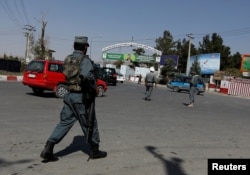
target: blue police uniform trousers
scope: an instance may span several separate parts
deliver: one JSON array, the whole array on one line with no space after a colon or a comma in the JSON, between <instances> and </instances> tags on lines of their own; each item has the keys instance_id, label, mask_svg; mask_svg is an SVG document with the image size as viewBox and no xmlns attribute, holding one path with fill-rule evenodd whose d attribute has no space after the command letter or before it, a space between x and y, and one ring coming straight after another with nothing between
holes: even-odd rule
<instances>
[{"instance_id":1,"label":"blue police uniform trousers","mask_svg":"<svg viewBox=\"0 0 250 175\"><path fill-rule=\"evenodd\" d=\"M153 89L153 85L149 85L151 86L146 86L146 95L147 96L144 98L149 100L151 96Z\"/></svg>"},{"instance_id":2,"label":"blue police uniform trousers","mask_svg":"<svg viewBox=\"0 0 250 175\"><path fill-rule=\"evenodd\" d=\"M60 142L68 132L77 120L79 122L82 130L86 138L87 134L87 119L88 117L86 113L85 106L83 103L82 97L82 93L74 93L70 93L65 95L63 101L64 99L64 105L60 115L60 121L55 128L48 140L49 141L56 144ZM99 133L98 128L95 112L95 110L93 110L92 121L93 119L93 128L92 133L89 137L89 143L92 145L98 145L100 141Z\"/></svg>"},{"instance_id":3,"label":"blue police uniform trousers","mask_svg":"<svg viewBox=\"0 0 250 175\"><path fill-rule=\"evenodd\" d=\"M196 87L195 86L191 86L190 88L189 95L190 103L194 103L195 99L194 98L196 91Z\"/></svg>"}]
</instances>

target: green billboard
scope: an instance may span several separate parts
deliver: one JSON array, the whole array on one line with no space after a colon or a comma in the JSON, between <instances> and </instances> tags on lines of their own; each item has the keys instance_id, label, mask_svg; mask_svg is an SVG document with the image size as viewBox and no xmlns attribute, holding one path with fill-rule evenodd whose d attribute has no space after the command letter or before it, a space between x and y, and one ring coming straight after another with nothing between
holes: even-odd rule
<instances>
[{"instance_id":1,"label":"green billboard","mask_svg":"<svg viewBox=\"0 0 250 175\"><path fill-rule=\"evenodd\" d=\"M111 53L103 53L103 59L114 60L127 61L136 62L134 61L139 62L151 62L155 60L156 59L152 56L143 55L127 54Z\"/></svg>"}]
</instances>

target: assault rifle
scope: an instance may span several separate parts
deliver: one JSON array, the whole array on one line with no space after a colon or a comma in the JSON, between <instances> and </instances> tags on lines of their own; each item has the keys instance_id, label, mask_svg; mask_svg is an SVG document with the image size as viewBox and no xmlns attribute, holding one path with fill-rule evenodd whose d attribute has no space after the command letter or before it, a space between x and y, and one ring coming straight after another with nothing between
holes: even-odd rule
<instances>
[{"instance_id":1,"label":"assault rifle","mask_svg":"<svg viewBox=\"0 0 250 175\"><path fill-rule=\"evenodd\" d=\"M93 100L91 100L89 105L91 106L89 106L85 105L85 109L87 114L87 132L86 141L89 142L90 142L91 137L93 130L93 121L94 123L93 118L93 114L95 105L95 101Z\"/></svg>"},{"instance_id":2,"label":"assault rifle","mask_svg":"<svg viewBox=\"0 0 250 175\"><path fill-rule=\"evenodd\" d=\"M91 137L93 130L93 114L95 106L96 89L93 88L88 80L86 81L84 81L82 86L83 98L83 102L85 106L85 110L87 117L87 129L86 142L90 142Z\"/></svg>"}]
</instances>

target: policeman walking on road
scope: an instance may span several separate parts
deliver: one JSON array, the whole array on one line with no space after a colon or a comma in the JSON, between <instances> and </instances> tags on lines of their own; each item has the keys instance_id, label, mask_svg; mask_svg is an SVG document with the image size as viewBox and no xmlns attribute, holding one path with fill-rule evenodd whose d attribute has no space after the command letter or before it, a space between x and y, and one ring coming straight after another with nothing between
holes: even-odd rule
<instances>
[{"instance_id":1,"label":"policeman walking on road","mask_svg":"<svg viewBox=\"0 0 250 175\"><path fill-rule=\"evenodd\" d=\"M195 99L194 97L197 89L196 89L197 87L199 75L196 75L196 72L192 71L191 74L192 78L190 84L190 89L189 93L190 105L189 103L188 107L194 107L194 103Z\"/></svg>"},{"instance_id":2,"label":"policeman walking on road","mask_svg":"<svg viewBox=\"0 0 250 175\"><path fill-rule=\"evenodd\" d=\"M148 101L152 100L150 99L152 92L154 84L156 88L156 80L154 72L155 71L154 67L150 67L150 72L148 73L147 74L145 78L146 94L145 100Z\"/></svg>"},{"instance_id":3,"label":"policeman walking on road","mask_svg":"<svg viewBox=\"0 0 250 175\"><path fill-rule=\"evenodd\" d=\"M107 156L107 152L99 150L99 144L100 140L97 122L96 118L94 105L95 93L91 97L91 93L88 92L95 92L96 82L94 75L93 65L90 59L86 56L87 50L89 46L88 42L88 38L83 36L76 36L74 42L74 52L70 55L66 57L64 64L64 70L67 69L67 63L69 67L74 63L78 66L79 71L70 71L73 72L78 72L78 75L74 76L74 77L79 80L75 83L71 83L75 81L69 81L67 75L66 78L67 80L69 93L64 96L64 105L60 115L60 121L57 125L47 141L45 147L41 153L40 157L47 161L51 161L55 159L53 153L54 145L59 143L69 131L77 120L80 124L81 128L91 148L90 158L93 159L103 158Z\"/></svg>"}]
</instances>

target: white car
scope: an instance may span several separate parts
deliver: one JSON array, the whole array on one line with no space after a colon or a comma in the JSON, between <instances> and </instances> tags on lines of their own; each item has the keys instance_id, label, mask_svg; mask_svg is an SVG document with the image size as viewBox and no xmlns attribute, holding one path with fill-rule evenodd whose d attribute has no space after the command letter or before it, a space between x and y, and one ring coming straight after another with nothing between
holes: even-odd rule
<instances>
[{"instance_id":1,"label":"white car","mask_svg":"<svg viewBox=\"0 0 250 175\"><path fill-rule=\"evenodd\" d=\"M120 73L118 73L117 76L117 81L121 82L122 83L126 80L124 75Z\"/></svg>"}]
</instances>

